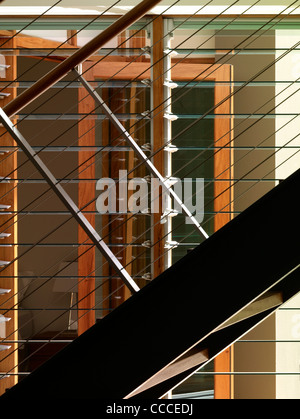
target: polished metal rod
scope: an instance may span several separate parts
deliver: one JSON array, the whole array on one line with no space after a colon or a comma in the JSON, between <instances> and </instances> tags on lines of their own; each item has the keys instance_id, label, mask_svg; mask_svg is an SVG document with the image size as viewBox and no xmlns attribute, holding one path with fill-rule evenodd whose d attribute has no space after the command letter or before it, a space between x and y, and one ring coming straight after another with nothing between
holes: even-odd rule
<instances>
[{"instance_id":1,"label":"polished metal rod","mask_svg":"<svg viewBox=\"0 0 300 419\"><path fill-rule=\"evenodd\" d=\"M96 53L100 48L135 22L142 17L161 1L159 0L144 0L116 21L106 29L77 51L36 82L36 83L15 98L4 107L4 112L10 117L17 114L22 109L60 80L70 72L75 67L82 63L92 55Z\"/></svg>"},{"instance_id":2,"label":"polished metal rod","mask_svg":"<svg viewBox=\"0 0 300 419\"><path fill-rule=\"evenodd\" d=\"M35 152L27 141L10 120L1 107L0 110L0 121L29 159L44 178L55 193L65 206L71 213L74 218L83 229L93 243L100 251L102 253L109 263L116 271L124 282L132 292L136 292L140 289L128 273L108 247L103 240L88 221L84 215L79 209L71 198L62 187L47 167Z\"/></svg>"},{"instance_id":3,"label":"polished metal rod","mask_svg":"<svg viewBox=\"0 0 300 419\"><path fill-rule=\"evenodd\" d=\"M93 88L77 70L78 69L74 69L74 70L78 76L78 78L89 93L94 99L98 105L100 105L103 111L121 135L134 151L138 157L145 165L149 169L153 176L159 180L166 193L171 196L174 200L181 208L183 212L191 221L199 232L206 238L208 238L208 235L199 223L186 206L179 197L169 185L166 180L139 146L129 133L110 109L103 100Z\"/></svg>"}]
</instances>

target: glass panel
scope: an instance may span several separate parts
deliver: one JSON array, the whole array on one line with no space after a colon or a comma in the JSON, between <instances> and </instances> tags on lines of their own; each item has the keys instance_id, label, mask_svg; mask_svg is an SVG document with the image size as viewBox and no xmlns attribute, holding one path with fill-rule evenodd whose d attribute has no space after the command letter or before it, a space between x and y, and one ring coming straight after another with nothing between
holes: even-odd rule
<instances>
[{"instance_id":1,"label":"glass panel","mask_svg":"<svg viewBox=\"0 0 300 419\"><path fill-rule=\"evenodd\" d=\"M125 248L126 244L129 244L127 251L120 252L120 248L112 246L113 251L122 258L121 262L135 280L140 288L145 286L151 278L151 247L150 243L151 237L151 219L150 215L136 214L130 212L130 193L128 189L127 214L108 214L96 218L96 226L99 232L106 224L109 236L109 240L113 243L118 243ZM138 142L141 147L150 143L150 125L147 120L137 120L136 115L140 118L141 113L150 108L150 89L139 83L122 83L117 81L110 83L109 87L103 87L97 91L106 102L108 106L122 122L125 128ZM96 146L107 145L121 151L103 151L97 163L96 170L96 179L108 177L116 181L117 203L120 196L119 181L120 171L125 171L127 178L127 189L131 178L144 178L148 173L144 165L140 164L134 153L125 141L121 139L119 133L108 120L97 127ZM119 279L111 280L109 296L105 296L100 289L97 298L100 310L96 312L97 318L102 318L101 301L104 297L109 299L109 311L125 299L122 295L116 303L116 289L121 286ZM100 270L103 263L103 258L97 254L97 264ZM116 219L123 223L124 227L116 228ZM116 210L121 211L118 203ZM144 179L149 192L148 183ZM122 151L123 146L128 151ZM96 191L97 197L100 192Z\"/></svg>"},{"instance_id":2,"label":"glass panel","mask_svg":"<svg viewBox=\"0 0 300 419\"><path fill-rule=\"evenodd\" d=\"M214 173L214 160L213 156L214 152L212 148L214 141L214 119L204 119L189 127L193 122L192 118L179 118L183 115L203 114L214 106L214 87L199 89L193 89L186 87L185 89L177 88L173 90L172 101L172 111L179 119L172 122L172 132L173 144L180 149L177 152L172 154L172 163L173 171L172 176L180 178L184 184L184 190L188 190L188 185L192 182L192 189L189 198L193 193L193 199L191 204L197 208L201 207L202 202L197 202L195 195L196 191L196 179L204 179L204 210L206 214L201 224L210 236L214 230L214 219L212 215L214 210L214 187L213 183ZM179 246L173 250L173 263L185 255L191 243L198 243L203 241L203 237L196 231L193 225L187 224L184 215L180 214L173 218L173 240L183 244L187 242L189 244L185 246ZM194 147L203 147L203 151L199 151L199 157L193 161L195 154ZM197 195L199 201L201 200L201 196ZM210 146L210 150L205 148Z\"/></svg>"},{"instance_id":3,"label":"glass panel","mask_svg":"<svg viewBox=\"0 0 300 419\"><path fill-rule=\"evenodd\" d=\"M213 148L214 140L214 119L203 119L190 127L194 120L192 115L203 114L214 107L215 88L213 84L209 87L198 89L178 87L172 91L172 112L180 118L172 123L172 132L173 144L178 148L177 152L172 154L172 160L173 176L186 181L184 187L188 187L187 182L192 182L192 194L196 194L196 179L204 179L204 215L201 224L208 235L212 235L214 231L214 152ZM181 244L172 251L172 259L173 263L185 256L187 252L205 239L196 231L194 226L186 223L185 215L180 214L172 218L173 240ZM214 383L213 375L194 375L173 390L175 396L190 397L191 393L208 392L213 395ZM213 372L215 363L212 361L202 368L201 372ZM201 203L197 203L198 195L196 199L193 195L193 202L197 209ZM200 156L193 161L196 152ZM194 152L199 148L203 150ZM190 117L181 118L187 115Z\"/></svg>"}]
</instances>

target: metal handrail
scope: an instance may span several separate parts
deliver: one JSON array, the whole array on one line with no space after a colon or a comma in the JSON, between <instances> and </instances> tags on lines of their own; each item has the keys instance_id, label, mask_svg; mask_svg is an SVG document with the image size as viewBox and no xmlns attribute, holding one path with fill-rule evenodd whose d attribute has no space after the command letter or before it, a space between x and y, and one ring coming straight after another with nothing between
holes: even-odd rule
<instances>
[{"instance_id":1,"label":"metal handrail","mask_svg":"<svg viewBox=\"0 0 300 419\"><path fill-rule=\"evenodd\" d=\"M41 78L33 85L5 106L3 109L6 115L10 117L16 114L27 105L60 80L76 67L82 63L99 50L104 45L131 25L146 14L149 11L157 4L160 3L160 0L144 0L124 15L93 39Z\"/></svg>"}]
</instances>

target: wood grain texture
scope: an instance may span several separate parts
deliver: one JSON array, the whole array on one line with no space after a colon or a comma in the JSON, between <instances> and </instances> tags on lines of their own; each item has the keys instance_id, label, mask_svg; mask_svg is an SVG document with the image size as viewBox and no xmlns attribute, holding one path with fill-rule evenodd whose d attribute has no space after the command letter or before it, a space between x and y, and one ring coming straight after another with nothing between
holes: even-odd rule
<instances>
[{"instance_id":1,"label":"wood grain texture","mask_svg":"<svg viewBox=\"0 0 300 419\"><path fill-rule=\"evenodd\" d=\"M95 77L103 80L111 78L118 80L137 80L150 79L151 75L150 62L135 62L134 63L131 58L127 60L132 62L130 65L125 66L124 61L102 61L94 67L94 71ZM222 78L222 70L219 73L220 65L185 62L180 63L172 61L172 79L178 81L182 81L201 80L205 78L207 80L214 80L218 73ZM153 72L157 70L158 74L163 74L163 62L160 60L157 64L153 66ZM153 62L157 62L154 59L158 55L155 55L155 51L159 49L159 41L152 49L153 56ZM159 73L159 68L162 72L162 73Z\"/></svg>"},{"instance_id":2,"label":"wood grain texture","mask_svg":"<svg viewBox=\"0 0 300 419\"><path fill-rule=\"evenodd\" d=\"M86 246L80 246L78 252L78 273L79 277L78 288L78 334L80 335L95 323L95 313L93 309L95 306L95 295L94 291L95 287L95 248L92 244L88 252ZM78 207L87 211L95 211L95 185L93 182L83 183L78 183ZM95 160L94 153L90 151L80 151L78 154L78 179L85 178L95 179ZM79 122L78 127L78 146L95 146L95 121L87 118ZM78 90L78 112L83 114L91 112L95 109L95 102L83 87ZM78 229L78 243L90 242L86 234L80 226ZM95 214L86 214L86 217L93 227L95 227ZM93 70L88 70L85 74L88 80L93 80ZM87 64L83 64L83 72L89 68ZM91 200L92 203L86 206Z\"/></svg>"},{"instance_id":3,"label":"wood grain texture","mask_svg":"<svg viewBox=\"0 0 300 419\"><path fill-rule=\"evenodd\" d=\"M233 180L233 153L231 148L233 139L232 122L232 118L216 118L215 123L215 147L223 147L215 153L214 160L214 177L219 180L214 181L214 210L216 213L214 220L214 226L215 232L232 219L233 203L233 191L231 178ZM215 375L214 384L214 395L215 399L229 399L233 397L233 380L231 375ZM233 355L233 347L232 345L215 358L214 364L215 372L230 372L232 369ZM218 104L232 93L232 89L229 84L228 86L219 86L215 88L215 104ZM232 81L232 68L228 65L223 65L216 73L216 80ZM215 109L215 114L228 114L232 113L232 100L228 99ZM227 182L221 179L229 179Z\"/></svg>"},{"instance_id":4,"label":"wood grain texture","mask_svg":"<svg viewBox=\"0 0 300 419\"><path fill-rule=\"evenodd\" d=\"M24 48L41 49L45 48L46 49L50 49L50 50L58 48L63 49L67 49L74 48L75 44L67 43L67 42L62 45L61 46L62 42L55 41L37 37L21 34L15 37L16 48Z\"/></svg>"},{"instance_id":5,"label":"wood grain texture","mask_svg":"<svg viewBox=\"0 0 300 419\"><path fill-rule=\"evenodd\" d=\"M215 120L215 145L223 148L214 155L214 176L221 181L215 181L214 190L214 209L217 213L214 222L215 232L231 219L232 203L231 204L233 194L230 180L226 183L221 179L233 179L233 170L232 166L233 160L232 150L229 146L233 136L231 119L220 118ZM153 125L154 151L162 146L164 137L163 126L163 113L159 113L160 105L163 101L163 78L159 76L163 73L163 61L159 60L162 53L162 47L158 41L162 36L161 22L159 18L155 20L153 44L157 45L153 49L153 62L158 62L153 67L153 106L157 115L153 119ZM172 81L198 81L202 80L213 81L232 81L232 68L228 65L218 65L195 62L187 62L177 63L173 60L172 65L176 63L172 68ZM101 79L114 78L121 80L135 80L150 79L151 75L149 62L137 62L124 68L124 63L116 61L108 63L103 62L95 67L95 75ZM160 214L154 214L154 224L158 227L154 227L154 242L158 244L154 245L154 277L164 270L163 256L164 230L160 223ZM222 375L215 378L215 398L230 398L232 394L232 382L231 377ZM215 359L216 371L230 371L232 359L233 348L229 348ZM215 105L231 94L231 86L218 86L215 90ZM229 99L215 109L215 113L231 113L232 101ZM163 152L157 154L153 160L156 167L162 174L164 169Z\"/></svg>"},{"instance_id":6,"label":"wood grain texture","mask_svg":"<svg viewBox=\"0 0 300 419\"><path fill-rule=\"evenodd\" d=\"M121 213L117 215L102 215L102 236L107 237L106 242L121 244L125 245L122 250L118 247L111 247L112 252L117 256L120 262L131 276L134 268L132 266L133 250L132 246L127 246L124 244L133 242L133 218L131 214ZM105 281L102 287L103 303L103 317L107 314L109 309L114 309L130 297L131 293L114 271L113 271L103 259L103 275L109 277L109 281ZM134 172L130 173L134 167L135 163L135 155L133 151L115 151L110 153L102 152L102 177L108 177L114 179L119 179L119 170L127 170L128 174L128 179L134 177ZM119 113L125 112L125 103L126 99L125 90L121 90L117 88L111 88L109 89L102 89L102 97L112 111ZM127 146L126 141L121 139L119 131L107 120L104 120L102 124L102 141L103 145L114 145ZM137 48L145 45L145 37L143 32L136 35L136 31L130 30L120 34L118 38L118 44L123 48ZM137 103L134 97L136 93L136 86L134 83L129 90L129 98L133 98L129 103L129 112L133 114L137 111ZM127 128L134 139L134 127L131 131L130 127L137 121L134 119L129 119L126 123L122 122ZM126 65L128 57L120 56L113 56L117 59L121 60L122 65ZM117 182L117 200L119 197L119 190ZM127 203L130 195L130 192L128 192Z\"/></svg>"},{"instance_id":7,"label":"wood grain texture","mask_svg":"<svg viewBox=\"0 0 300 419\"><path fill-rule=\"evenodd\" d=\"M16 261L6 267L0 269L0 288L11 289L10 293L5 295L0 295L0 313L11 319L6 325L6 337L10 340L18 340L18 311L11 308L17 308L18 300L18 281L17 277L18 273L18 262ZM8 153L10 154L0 155L0 176L8 175L12 180L8 183L0 182L0 203L11 206L10 211L17 211L17 193L16 182L13 180L18 177L15 170L17 166L17 153ZM12 348L0 352L0 372L10 372L16 374L18 371L18 344L9 344ZM11 233L10 237L3 239L3 243L18 243L17 220L17 216L9 215L0 215L0 232ZM9 56L5 58L6 64L10 66L6 71L5 77L1 77L1 81L10 80L14 80L17 75L17 57ZM12 247L0 248L0 260L11 261L15 259L18 254L18 249L16 245ZM18 379L17 375L11 375L11 377L0 379L0 394L4 393L6 388L10 387L17 383ZM16 144L1 126L0 128L1 146L11 146ZM16 87L4 89L4 93L10 93L10 96L1 101L0 106L2 107L16 96ZM0 38L0 45L5 42L4 48L15 48L15 38L8 41L4 38ZM1 336L0 343L5 345L5 341ZM8 276L8 278L1 278L4 276ZM18 121L12 120L15 124Z\"/></svg>"},{"instance_id":8,"label":"wood grain texture","mask_svg":"<svg viewBox=\"0 0 300 419\"><path fill-rule=\"evenodd\" d=\"M153 163L157 170L164 176L164 151L162 148L164 144L164 120L163 116L164 100L164 77L162 77L164 71L163 50L163 19L160 15L153 23L153 46L152 50L153 62L154 63L152 71L153 82L152 86L153 94L153 115L152 126L153 134L152 132L153 142L152 147L155 154L153 158ZM160 195L160 211L152 215L153 219L153 275L156 277L165 270L165 259L164 255L165 251L164 244L165 246L165 225L161 224L162 208L162 198Z\"/></svg>"},{"instance_id":9,"label":"wood grain texture","mask_svg":"<svg viewBox=\"0 0 300 419\"><path fill-rule=\"evenodd\" d=\"M103 279L101 288L102 290L102 317L105 317L110 311L110 281L111 269L107 261L102 256L101 261ZM99 175L103 178L107 178L110 177L110 167L109 163L110 159L110 153L103 152L101 157L102 159L101 169L102 173ZM102 123L101 131L102 137L102 143L104 147L110 144L110 123L108 119L104 119ZM110 243L109 242L109 238L110 226L109 221L111 220L109 215L104 214L101 218L102 224L102 236L106 244ZM102 89L101 94L102 99L107 103L109 99L109 89Z\"/></svg>"}]
</instances>

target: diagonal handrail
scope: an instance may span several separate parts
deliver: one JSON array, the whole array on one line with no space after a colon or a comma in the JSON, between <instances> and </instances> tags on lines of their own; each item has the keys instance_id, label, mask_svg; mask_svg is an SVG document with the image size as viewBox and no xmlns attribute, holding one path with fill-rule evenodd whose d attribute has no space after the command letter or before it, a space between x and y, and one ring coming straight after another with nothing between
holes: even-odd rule
<instances>
[{"instance_id":1,"label":"diagonal handrail","mask_svg":"<svg viewBox=\"0 0 300 419\"><path fill-rule=\"evenodd\" d=\"M8 117L15 115L22 109L60 80L72 70L87 59L96 52L108 42L150 11L156 4L160 3L161 0L144 0L136 6L94 38L41 78L29 88L22 93L4 107L3 110Z\"/></svg>"},{"instance_id":2,"label":"diagonal handrail","mask_svg":"<svg viewBox=\"0 0 300 419\"><path fill-rule=\"evenodd\" d=\"M109 263L119 275L123 281L128 287L132 293L139 291L139 288L132 278L111 251L100 236L79 209L71 198L58 182L51 172L35 152L27 141L10 120L3 110L0 107L0 121L9 133L50 186L55 193L85 232L93 243L107 259Z\"/></svg>"},{"instance_id":3,"label":"diagonal handrail","mask_svg":"<svg viewBox=\"0 0 300 419\"><path fill-rule=\"evenodd\" d=\"M85 88L102 109L105 114L115 127L120 133L123 139L127 142L137 155L138 157L146 166L149 169L153 176L159 180L166 193L173 198L176 203L180 206L183 212L191 221L199 232L206 238L208 238L208 234L206 232L199 223L179 197L170 186L165 178L161 174L154 165L119 121L103 100L83 76L79 73L77 69L74 69L74 71L77 75L80 81Z\"/></svg>"}]
</instances>

